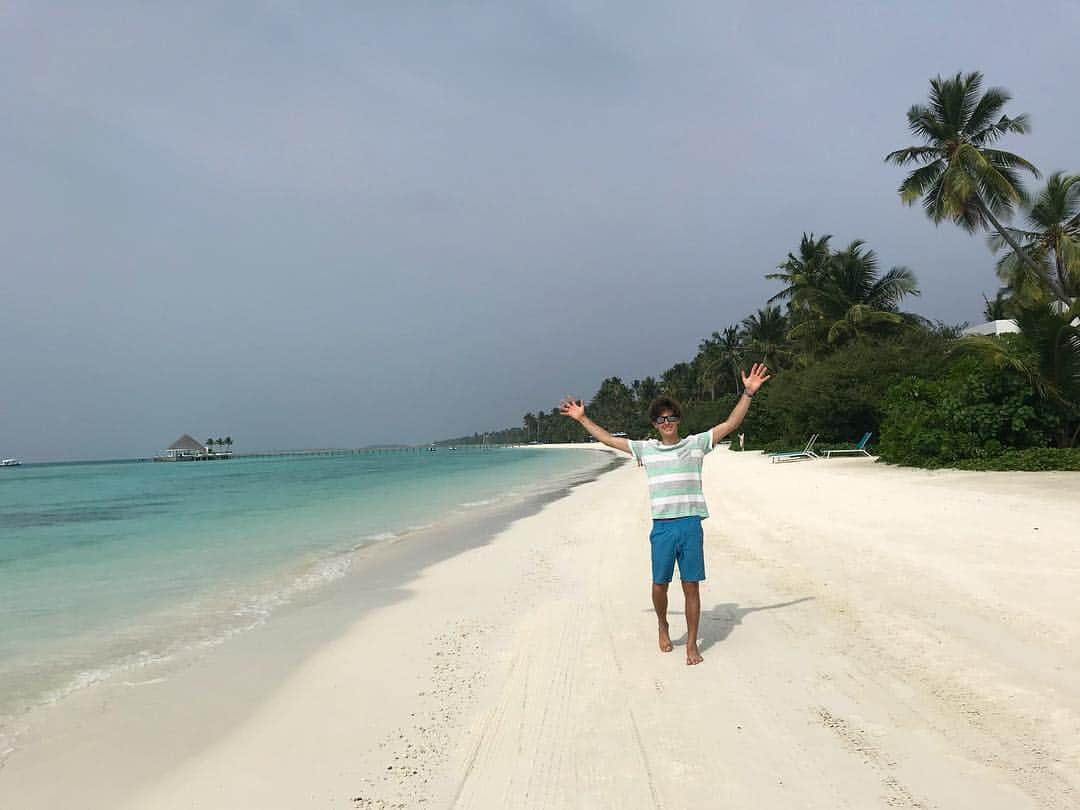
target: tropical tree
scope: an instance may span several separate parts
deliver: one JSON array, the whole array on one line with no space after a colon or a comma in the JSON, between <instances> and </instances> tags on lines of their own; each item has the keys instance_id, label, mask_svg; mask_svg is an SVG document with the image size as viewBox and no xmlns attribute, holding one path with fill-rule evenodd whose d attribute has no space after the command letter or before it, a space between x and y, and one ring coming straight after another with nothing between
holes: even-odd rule
<instances>
[{"instance_id":1,"label":"tropical tree","mask_svg":"<svg viewBox=\"0 0 1080 810\"><path fill-rule=\"evenodd\" d=\"M819 286L833 254L829 244L832 236L827 234L816 239L813 233L803 232L797 253L788 253L787 258L776 268L779 272L765 275L767 279L780 281L785 287L766 302L772 304L781 301L787 301L787 317L789 330L816 317L806 298L805 292ZM793 336L789 331L788 340L793 343L794 355L803 366L818 353L812 329L804 329Z\"/></svg>"},{"instance_id":2,"label":"tropical tree","mask_svg":"<svg viewBox=\"0 0 1080 810\"><path fill-rule=\"evenodd\" d=\"M740 368L743 356L743 339L737 327L732 325L727 327L721 332L714 332L699 344L699 353L696 359L699 380L712 388L714 400L716 392L726 390L735 392L741 390ZM731 386L726 385L730 380Z\"/></svg>"},{"instance_id":3,"label":"tropical tree","mask_svg":"<svg viewBox=\"0 0 1080 810\"><path fill-rule=\"evenodd\" d=\"M225 436L225 446L231 454L232 444L233 446L233 441L230 436Z\"/></svg>"},{"instance_id":4,"label":"tropical tree","mask_svg":"<svg viewBox=\"0 0 1080 810\"><path fill-rule=\"evenodd\" d=\"M208 450L212 453L215 442L214 438L208 438L205 443Z\"/></svg>"},{"instance_id":5,"label":"tropical tree","mask_svg":"<svg viewBox=\"0 0 1080 810\"><path fill-rule=\"evenodd\" d=\"M548 412L544 420L544 433L545 441L552 443L579 442L586 440L587 433L577 422L562 417L559 408L555 407Z\"/></svg>"},{"instance_id":6,"label":"tropical tree","mask_svg":"<svg viewBox=\"0 0 1080 810\"><path fill-rule=\"evenodd\" d=\"M992 236L989 243L994 251L1006 251L998 264L998 276L1021 297L1030 301L1048 293L1060 299L1059 291L1064 293L1065 300L1080 298L1080 176L1056 172L1048 176L1045 187L1040 190L1025 213L1029 229L1007 228L1007 232L1022 246L1022 251L1041 267L1038 272L1014 250L1010 249L1002 236ZM1054 279L1054 284L1047 284L1046 279Z\"/></svg>"},{"instance_id":7,"label":"tropical tree","mask_svg":"<svg viewBox=\"0 0 1080 810\"><path fill-rule=\"evenodd\" d=\"M723 339L720 333L714 331L711 336L702 340L699 344L697 354L691 364L696 376L697 389L704 394L708 395L709 400L714 401L720 388L728 381L728 372L724 364L722 343Z\"/></svg>"},{"instance_id":8,"label":"tropical tree","mask_svg":"<svg viewBox=\"0 0 1080 810\"><path fill-rule=\"evenodd\" d=\"M995 367L1012 369L1024 375L1039 399L1053 406L1059 414L1061 421L1057 432L1059 447L1074 447L1080 435L1080 328L1074 323L1080 315L1080 302L1063 312L1056 305L1045 304L1019 307L1014 318L1020 330L1019 334L998 337L970 336L959 339L955 352L975 355L990 361Z\"/></svg>"},{"instance_id":9,"label":"tropical tree","mask_svg":"<svg viewBox=\"0 0 1080 810\"><path fill-rule=\"evenodd\" d=\"M1026 197L1020 178L1020 171L1039 177L1037 168L1019 155L992 147L1001 138L1009 133L1024 134L1030 130L1027 115L1010 117L1001 111L1012 96L1003 88L990 88L982 92L983 77L978 71L946 78L939 76L932 80L928 105L913 105L907 113L909 130L924 143L890 152L884 159L898 166L916 165L898 189L903 203L910 205L921 199L925 213L936 224L948 219L970 232L982 229L996 231L1022 261L1035 272L1042 273L1044 269L1023 250L1020 244L1002 223ZM1065 294L1054 278L1046 277L1046 282L1059 298Z\"/></svg>"},{"instance_id":10,"label":"tropical tree","mask_svg":"<svg viewBox=\"0 0 1080 810\"><path fill-rule=\"evenodd\" d=\"M778 301L788 301L790 314L795 316L805 308L801 295L802 291L815 286L819 278L823 275L832 255L829 245L832 235L825 235L816 239L813 234L803 232L797 254L788 253L786 260L777 267L780 272L765 275L767 279L780 281L785 285L783 290L770 298L767 303L772 304Z\"/></svg>"},{"instance_id":11,"label":"tropical tree","mask_svg":"<svg viewBox=\"0 0 1080 810\"><path fill-rule=\"evenodd\" d=\"M988 299L984 293L984 317L989 321L1008 319L1012 310L1012 301L1008 294L1008 290L999 290L993 300Z\"/></svg>"},{"instance_id":12,"label":"tropical tree","mask_svg":"<svg viewBox=\"0 0 1080 810\"><path fill-rule=\"evenodd\" d=\"M526 441L531 441L536 436L538 436L538 427L539 423L536 415L531 412L527 412L523 418L523 425L526 437Z\"/></svg>"},{"instance_id":13,"label":"tropical tree","mask_svg":"<svg viewBox=\"0 0 1080 810\"><path fill-rule=\"evenodd\" d=\"M593 419L613 432L629 432L633 427L637 411L632 390L618 377L610 377L603 381L599 389L590 402Z\"/></svg>"},{"instance_id":14,"label":"tropical tree","mask_svg":"<svg viewBox=\"0 0 1080 810\"><path fill-rule=\"evenodd\" d=\"M645 411L650 403L661 394L660 384L653 376L648 376L643 379L633 381L631 388L638 411Z\"/></svg>"},{"instance_id":15,"label":"tropical tree","mask_svg":"<svg viewBox=\"0 0 1080 810\"><path fill-rule=\"evenodd\" d=\"M685 402L692 399L697 389L697 376L691 364L683 362L676 364L661 374L660 382L661 389L663 393L680 401Z\"/></svg>"},{"instance_id":16,"label":"tropical tree","mask_svg":"<svg viewBox=\"0 0 1080 810\"><path fill-rule=\"evenodd\" d=\"M914 274L907 267L894 267L882 275L878 275L878 261L875 251L866 248L863 240L854 240L846 249L833 254L822 272L811 279L801 281L792 294L802 301L809 315L791 329L789 335L792 339L807 341L819 349L865 335L880 333L897 327L923 321L919 317L899 311L899 303L907 295L920 295Z\"/></svg>"},{"instance_id":17,"label":"tropical tree","mask_svg":"<svg viewBox=\"0 0 1080 810\"><path fill-rule=\"evenodd\" d=\"M778 306L767 306L742 320L742 335L744 344L751 352L754 360L769 365L775 365L787 355L787 340L788 322Z\"/></svg>"}]
</instances>

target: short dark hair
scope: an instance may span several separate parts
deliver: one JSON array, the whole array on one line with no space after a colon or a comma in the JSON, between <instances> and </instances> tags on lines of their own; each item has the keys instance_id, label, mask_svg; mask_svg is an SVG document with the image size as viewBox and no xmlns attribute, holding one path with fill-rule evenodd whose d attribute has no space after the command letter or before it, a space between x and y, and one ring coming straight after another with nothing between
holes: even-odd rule
<instances>
[{"instance_id":1,"label":"short dark hair","mask_svg":"<svg viewBox=\"0 0 1080 810\"><path fill-rule=\"evenodd\" d=\"M674 416L681 417L681 405L673 398L666 396L659 396L650 403L648 414L650 423L654 423L664 410L670 410Z\"/></svg>"}]
</instances>

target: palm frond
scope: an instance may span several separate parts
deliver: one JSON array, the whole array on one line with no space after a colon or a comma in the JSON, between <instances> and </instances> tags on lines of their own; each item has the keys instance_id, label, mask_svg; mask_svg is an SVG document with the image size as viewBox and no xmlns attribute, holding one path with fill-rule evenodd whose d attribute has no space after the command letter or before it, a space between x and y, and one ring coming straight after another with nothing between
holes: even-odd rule
<instances>
[{"instance_id":1,"label":"palm frond","mask_svg":"<svg viewBox=\"0 0 1080 810\"><path fill-rule=\"evenodd\" d=\"M983 94L967 119L966 126L971 142L978 144L983 143L979 139L980 133L987 129L1003 107L1011 98L1010 94L1002 88L990 88Z\"/></svg>"},{"instance_id":2,"label":"palm frond","mask_svg":"<svg viewBox=\"0 0 1080 810\"><path fill-rule=\"evenodd\" d=\"M904 325L913 328L919 328L929 330L934 327L934 322L929 319L916 313L904 312L897 313L900 317Z\"/></svg>"},{"instance_id":3,"label":"palm frond","mask_svg":"<svg viewBox=\"0 0 1080 810\"><path fill-rule=\"evenodd\" d=\"M960 105L959 91L960 73L952 79L943 79L940 75L930 81L931 86L929 110L933 118L939 125L944 124L955 131L955 115Z\"/></svg>"},{"instance_id":4,"label":"palm frond","mask_svg":"<svg viewBox=\"0 0 1080 810\"><path fill-rule=\"evenodd\" d=\"M1023 189L1019 190L1019 198L1008 190L1011 181L1020 181L1016 176L1008 177L1006 171L995 177L988 178L980 177L976 179L976 190L975 195L1000 222L1011 220L1019 206L1022 206L1026 197L1026 193ZM988 222L986 227L992 227L992 223Z\"/></svg>"},{"instance_id":5,"label":"palm frond","mask_svg":"<svg viewBox=\"0 0 1080 810\"><path fill-rule=\"evenodd\" d=\"M1023 375L1041 398L1046 398L1049 394L1046 383L1031 353L1015 343L990 336L965 336L954 343L948 353L958 356L968 356L977 358L999 369L1008 368Z\"/></svg>"},{"instance_id":6,"label":"palm frond","mask_svg":"<svg viewBox=\"0 0 1080 810\"><path fill-rule=\"evenodd\" d=\"M1043 229L1060 226L1067 230L1080 225L1080 175L1067 175L1059 171L1048 176L1044 187L1035 197L1027 217L1031 223Z\"/></svg>"},{"instance_id":7,"label":"palm frond","mask_svg":"<svg viewBox=\"0 0 1080 810\"><path fill-rule=\"evenodd\" d=\"M996 165L990 158L994 150L980 150L968 144L964 144L956 149L952 162L960 164L963 168L981 188L984 194L983 200L988 202L987 195L1000 202L1022 203L1027 198L1022 184L1010 165ZM999 155L1009 155L999 151Z\"/></svg>"},{"instance_id":8,"label":"palm frond","mask_svg":"<svg viewBox=\"0 0 1080 810\"><path fill-rule=\"evenodd\" d=\"M946 166L943 160L939 159L911 172L905 179L898 190L904 204L910 205L929 191L939 179Z\"/></svg>"},{"instance_id":9,"label":"palm frond","mask_svg":"<svg viewBox=\"0 0 1080 810\"><path fill-rule=\"evenodd\" d=\"M941 140L945 134L942 130L940 121L935 115L933 111L922 105L912 105L907 114L909 125L909 132L929 142Z\"/></svg>"},{"instance_id":10,"label":"palm frond","mask_svg":"<svg viewBox=\"0 0 1080 810\"><path fill-rule=\"evenodd\" d=\"M1029 172L1037 179L1041 176L1039 170L1027 160L1013 153L1002 150L984 148L979 151L991 165L1000 170L1009 169L1022 169Z\"/></svg>"},{"instance_id":11,"label":"palm frond","mask_svg":"<svg viewBox=\"0 0 1080 810\"><path fill-rule=\"evenodd\" d=\"M973 197L977 191L977 185L971 174L964 165L955 159L943 173L941 180L940 199L936 204L941 212L956 223L969 230L973 230L984 225L983 216L974 204Z\"/></svg>"},{"instance_id":12,"label":"palm frond","mask_svg":"<svg viewBox=\"0 0 1080 810\"><path fill-rule=\"evenodd\" d=\"M936 224L949 217L945 204L945 198L944 171L933 183L923 198L922 205L925 214Z\"/></svg>"},{"instance_id":13,"label":"palm frond","mask_svg":"<svg viewBox=\"0 0 1080 810\"><path fill-rule=\"evenodd\" d=\"M1006 227L1004 230L1016 241L1021 243L1022 248L1026 253L1030 253L1029 249L1037 244L1036 241L1041 234L1036 231L1029 231L1013 227ZM1008 243L1001 234L995 232L987 237L987 244L992 253L997 253L1008 247Z\"/></svg>"},{"instance_id":14,"label":"palm frond","mask_svg":"<svg viewBox=\"0 0 1080 810\"><path fill-rule=\"evenodd\" d=\"M832 343L837 343L849 337L853 337L865 332L872 331L874 327L885 325L893 326L902 325L904 321L902 317L895 313L885 312L864 304L856 304L848 309L841 318L832 323L827 334L827 342Z\"/></svg>"},{"instance_id":15,"label":"palm frond","mask_svg":"<svg viewBox=\"0 0 1080 810\"><path fill-rule=\"evenodd\" d=\"M884 274L874 283L866 299L878 309L890 311L898 308L899 302L906 296L920 296L921 292L918 288L916 275L908 267L898 266L892 268Z\"/></svg>"},{"instance_id":16,"label":"palm frond","mask_svg":"<svg viewBox=\"0 0 1080 810\"><path fill-rule=\"evenodd\" d=\"M1080 329L1070 324L1066 324L1061 327L1055 346L1054 367L1055 376L1062 388L1064 396L1076 406L1080 406Z\"/></svg>"},{"instance_id":17,"label":"palm frond","mask_svg":"<svg viewBox=\"0 0 1080 810\"><path fill-rule=\"evenodd\" d=\"M996 274L1003 283L1017 305L1024 306L1032 306L1045 301L1047 294L1043 275L1052 271L1044 255L1034 250L1027 254L1044 268L1041 274L1033 269L1029 263L1021 260L1011 249L996 264Z\"/></svg>"},{"instance_id":18,"label":"palm frond","mask_svg":"<svg viewBox=\"0 0 1080 810\"><path fill-rule=\"evenodd\" d=\"M913 146L893 151L886 155L884 159L886 162L901 166L905 165L911 162L919 162L926 163L930 161L940 159L941 155L941 149L933 146Z\"/></svg>"},{"instance_id":19,"label":"palm frond","mask_svg":"<svg viewBox=\"0 0 1080 810\"><path fill-rule=\"evenodd\" d=\"M968 127L973 114L977 108L982 97L981 90L982 78L981 74L972 73L962 79L957 92L958 102L955 114L957 122L964 131L969 131Z\"/></svg>"},{"instance_id":20,"label":"palm frond","mask_svg":"<svg viewBox=\"0 0 1080 810\"><path fill-rule=\"evenodd\" d=\"M996 122L970 134L968 141L982 149L995 142L1005 135L1010 134L1027 134L1031 129L1029 117L1024 113L1014 118L1004 116Z\"/></svg>"}]
</instances>

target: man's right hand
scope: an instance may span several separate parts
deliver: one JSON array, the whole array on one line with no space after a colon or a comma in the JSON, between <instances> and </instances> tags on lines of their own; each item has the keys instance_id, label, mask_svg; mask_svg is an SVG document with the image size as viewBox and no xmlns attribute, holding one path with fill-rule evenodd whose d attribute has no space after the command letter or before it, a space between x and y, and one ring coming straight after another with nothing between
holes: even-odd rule
<instances>
[{"instance_id":1,"label":"man's right hand","mask_svg":"<svg viewBox=\"0 0 1080 810\"><path fill-rule=\"evenodd\" d=\"M585 416L585 409L582 401L568 396L560 402L560 413L573 419L580 422Z\"/></svg>"}]
</instances>

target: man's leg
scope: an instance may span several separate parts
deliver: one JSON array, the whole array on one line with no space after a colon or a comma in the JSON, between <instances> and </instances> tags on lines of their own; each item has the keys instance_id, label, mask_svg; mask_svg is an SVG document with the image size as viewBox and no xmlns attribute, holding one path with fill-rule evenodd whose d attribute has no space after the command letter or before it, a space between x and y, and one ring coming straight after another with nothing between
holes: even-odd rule
<instances>
[{"instance_id":1,"label":"man's leg","mask_svg":"<svg viewBox=\"0 0 1080 810\"><path fill-rule=\"evenodd\" d=\"M685 601L685 614L687 622L687 665L695 665L701 663L703 659L698 648L698 633L700 613L700 596L699 585L706 577L703 550L703 534L700 517L690 517L681 521L677 556L681 582Z\"/></svg>"},{"instance_id":2,"label":"man's leg","mask_svg":"<svg viewBox=\"0 0 1080 810\"><path fill-rule=\"evenodd\" d=\"M676 553L675 548L675 536L671 533L671 521L654 520L650 536L652 571L652 600L658 621L659 639L659 647L662 652L671 652L674 647L670 638L667 616L668 598L668 590L674 571Z\"/></svg>"},{"instance_id":3,"label":"man's leg","mask_svg":"<svg viewBox=\"0 0 1080 810\"><path fill-rule=\"evenodd\" d=\"M659 632L659 647L662 652L672 652L673 646L669 632L669 626L667 618L668 592L669 583L652 583L652 600L658 620Z\"/></svg>"},{"instance_id":4,"label":"man's leg","mask_svg":"<svg viewBox=\"0 0 1080 810\"><path fill-rule=\"evenodd\" d=\"M685 601L685 613L687 624L687 665L695 665L701 663L703 659L699 652L697 644L697 637L700 614L700 603L699 582L693 581L683 581L682 585Z\"/></svg>"}]
</instances>

